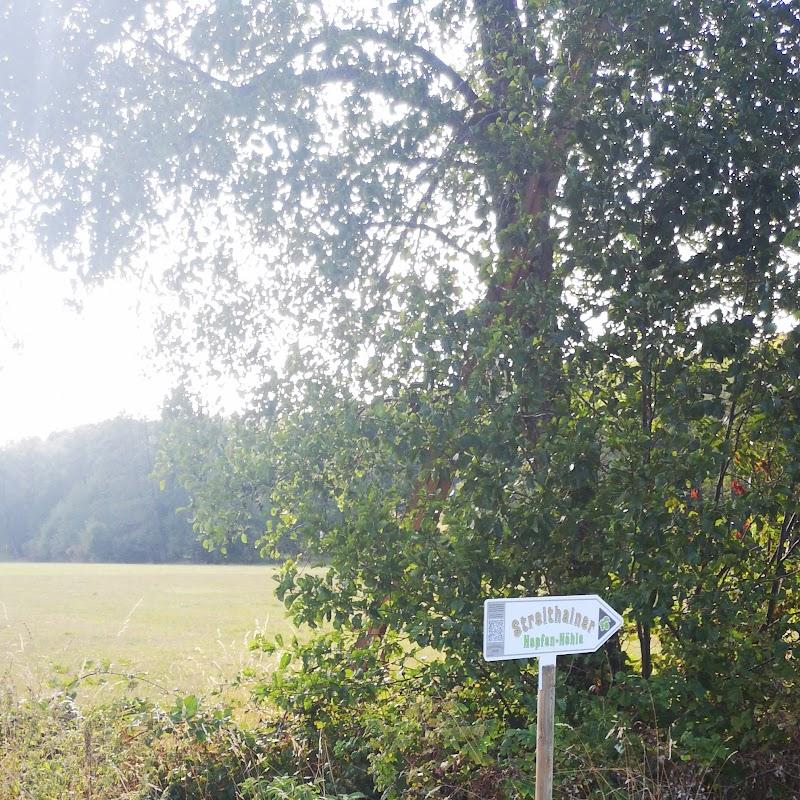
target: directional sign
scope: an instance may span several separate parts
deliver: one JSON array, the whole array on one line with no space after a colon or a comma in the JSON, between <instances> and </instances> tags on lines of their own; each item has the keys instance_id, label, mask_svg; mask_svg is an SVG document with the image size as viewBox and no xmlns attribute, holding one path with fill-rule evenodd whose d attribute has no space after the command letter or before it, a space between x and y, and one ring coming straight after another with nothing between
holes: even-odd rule
<instances>
[{"instance_id":1,"label":"directional sign","mask_svg":"<svg viewBox=\"0 0 800 800\"><path fill-rule=\"evenodd\" d=\"M597 595L574 595L505 599L488 599L484 605L484 633L483 654L485 659L491 661L594 652L622 627L622 617Z\"/></svg>"}]
</instances>

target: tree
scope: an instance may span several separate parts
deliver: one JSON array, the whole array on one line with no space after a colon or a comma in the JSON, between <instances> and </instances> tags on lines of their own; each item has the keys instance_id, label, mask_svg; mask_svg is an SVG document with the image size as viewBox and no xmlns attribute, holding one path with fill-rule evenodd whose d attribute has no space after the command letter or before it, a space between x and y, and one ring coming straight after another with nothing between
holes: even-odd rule
<instances>
[{"instance_id":1,"label":"tree","mask_svg":"<svg viewBox=\"0 0 800 800\"><path fill-rule=\"evenodd\" d=\"M480 602L490 594L590 591L605 593L634 621L644 678L657 666L678 683L669 713L681 718L681 697L702 699L689 727L719 722L709 709L724 697L730 723L745 693L787 698L795 680L785 651L797 637L798 427L797 243L800 19L796 6L775 0L605 0L601 2L399 2L380 10L342 10L325 3L175 4L49 4L45 15L18 0L7 7L5 52L3 161L38 202L35 223L56 258L72 254L91 277L136 261L144 246L180 242L162 279L189 307L165 327L165 341L195 367L197 347L207 352L210 369L238 375L250 391L252 410L216 461L225 477L196 489L209 534L224 539L236 507L269 515L265 544L289 537L331 565L325 576L299 575L289 564L280 589L298 619L360 629L385 626L445 653L452 673L479 678ZM753 705L734 726L739 735L784 707ZM583 663L570 680L607 686L608 672ZM493 685L528 679L515 665L493 671ZM19 42L42 42L37 70ZM756 679L770 664L781 691ZM177 448L175 457L192 476L189 454ZM625 659L613 649L606 658L614 671ZM735 692L722 692L733 670Z\"/></svg>"}]
</instances>

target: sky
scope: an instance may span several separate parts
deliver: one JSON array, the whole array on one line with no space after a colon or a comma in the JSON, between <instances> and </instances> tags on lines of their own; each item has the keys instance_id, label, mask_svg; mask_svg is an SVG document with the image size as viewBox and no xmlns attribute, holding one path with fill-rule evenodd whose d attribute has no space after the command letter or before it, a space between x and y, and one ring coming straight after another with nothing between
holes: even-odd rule
<instances>
[{"instance_id":1,"label":"sky","mask_svg":"<svg viewBox=\"0 0 800 800\"><path fill-rule=\"evenodd\" d=\"M46 437L49 433L103 420L123 413L136 417L157 418L161 403L170 388L170 377L155 368L152 316L142 302L136 283L119 278L95 289L85 297L80 311L68 304L74 294L67 276L34 262L27 268L0 276L0 446L30 436Z\"/></svg>"}]
</instances>

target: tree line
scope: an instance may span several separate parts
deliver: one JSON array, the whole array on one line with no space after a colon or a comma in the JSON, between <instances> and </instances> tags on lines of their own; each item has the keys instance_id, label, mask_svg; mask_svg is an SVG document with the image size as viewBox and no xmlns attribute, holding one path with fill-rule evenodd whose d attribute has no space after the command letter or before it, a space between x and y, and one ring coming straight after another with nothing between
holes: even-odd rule
<instances>
[{"instance_id":1,"label":"tree line","mask_svg":"<svg viewBox=\"0 0 800 800\"><path fill-rule=\"evenodd\" d=\"M0 449L0 559L157 563L185 561L207 563L223 560L223 554L210 552L195 538L186 494L170 475L153 476L164 423L120 417L103 422L53 434L46 439L27 439ZM254 561L258 556L252 547L247 547L239 540L228 549L227 557L238 562Z\"/></svg>"}]
</instances>

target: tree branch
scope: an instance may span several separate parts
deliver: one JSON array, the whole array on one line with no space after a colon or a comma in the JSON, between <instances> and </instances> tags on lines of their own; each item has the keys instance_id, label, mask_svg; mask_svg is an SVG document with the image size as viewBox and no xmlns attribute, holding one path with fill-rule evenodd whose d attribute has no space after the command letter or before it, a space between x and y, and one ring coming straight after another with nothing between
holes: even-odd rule
<instances>
[{"instance_id":1,"label":"tree branch","mask_svg":"<svg viewBox=\"0 0 800 800\"><path fill-rule=\"evenodd\" d=\"M436 113L444 113L445 121L454 127L464 125L466 114L450 104L431 95L428 82L417 80L404 83L395 72L380 72L353 64L340 64L297 71L290 69L292 61L325 41L324 37L308 40L305 47L299 47L284 53L284 58L275 61L266 69L245 81L238 83L213 75L193 62L176 54L159 42L152 39L145 41L131 37L134 43L187 71L200 83L208 87L247 96L253 94L264 86L274 88L278 78L288 78L307 88L318 88L328 83L351 82L399 101L419 104ZM427 54L426 64L440 63L442 73L452 81L459 80L458 89L470 99L471 106L477 103L478 97L468 86L465 80L433 54L418 45L413 48ZM380 33L375 31L376 42Z\"/></svg>"},{"instance_id":2,"label":"tree branch","mask_svg":"<svg viewBox=\"0 0 800 800\"><path fill-rule=\"evenodd\" d=\"M241 87L228 80L219 78L209 73L193 62L179 56L154 39L144 41L132 36L130 40L144 49L162 57L170 63L187 71L200 83L212 88L229 91L237 91Z\"/></svg>"},{"instance_id":3,"label":"tree branch","mask_svg":"<svg viewBox=\"0 0 800 800\"><path fill-rule=\"evenodd\" d=\"M428 67L449 80L471 107L479 103L479 97L464 77L430 50L414 42L404 41L387 32L365 26L344 29L328 26L323 32L305 41L289 46L270 66L247 81L248 84L268 78L289 65L296 58L313 53L315 49L321 46L336 46L340 49L342 44L352 42L361 43L370 42L384 44L396 52L417 58Z\"/></svg>"},{"instance_id":4,"label":"tree branch","mask_svg":"<svg viewBox=\"0 0 800 800\"><path fill-rule=\"evenodd\" d=\"M440 229L434 226L414 220L385 220L383 221L374 221L370 223L369 227L382 227L410 229L414 229L431 233L434 235L444 244L471 258L476 255L470 251L453 238L445 233Z\"/></svg>"},{"instance_id":5,"label":"tree branch","mask_svg":"<svg viewBox=\"0 0 800 800\"><path fill-rule=\"evenodd\" d=\"M796 512L790 515L786 512L776 549L771 560L775 562L775 570L771 585L767 612L763 627L768 629L774 621L779 595L786 572L784 563L785 557L784 550L790 534L799 517Z\"/></svg>"},{"instance_id":6,"label":"tree branch","mask_svg":"<svg viewBox=\"0 0 800 800\"><path fill-rule=\"evenodd\" d=\"M404 41L388 33L361 26L357 28L337 31L343 36L353 36L363 41L379 42L387 45L396 51L411 55L416 56L429 67L450 81L455 89L464 97L470 107L477 105L480 98L470 85L468 81L453 68L431 51L417 43Z\"/></svg>"},{"instance_id":7,"label":"tree branch","mask_svg":"<svg viewBox=\"0 0 800 800\"><path fill-rule=\"evenodd\" d=\"M465 122L465 113L442 101L438 101L429 93L427 85L423 83L405 83L392 73L377 73L352 64L339 65L306 70L291 73L289 77L306 88L317 88L330 83L353 83L367 91L374 91L399 101L426 106L428 110L438 113L444 113L444 121L456 128ZM237 87L237 92L244 95L253 94L261 85L274 86L278 73L267 76L263 74L250 82ZM414 95L414 88L423 90L420 94ZM421 99L427 102L420 103Z\"/></svg>"}]
</instances>

